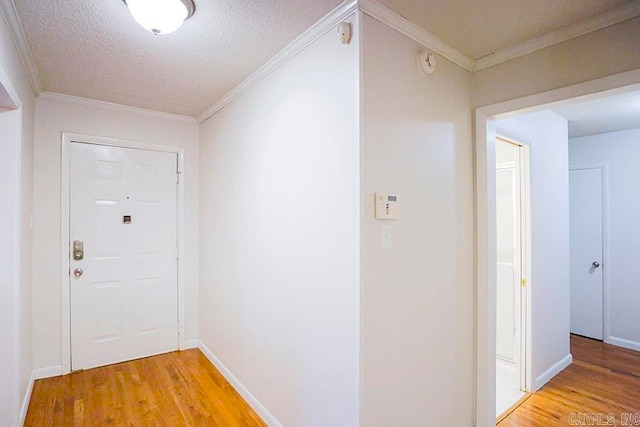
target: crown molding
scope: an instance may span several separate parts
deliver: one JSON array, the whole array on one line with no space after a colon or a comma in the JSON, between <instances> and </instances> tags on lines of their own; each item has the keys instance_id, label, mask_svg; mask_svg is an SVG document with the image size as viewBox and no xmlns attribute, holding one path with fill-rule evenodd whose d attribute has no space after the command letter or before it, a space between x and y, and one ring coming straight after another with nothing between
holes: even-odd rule
<instances>
[{"instance_id":1,"label":"crown molding","mask_svg":"<svg viewBox=\"0 0 640 427\"><path fill-rule=\"evenodd\" d=\"M517 45L498 50L494 53L487 55L476 60L473 71L479 71L499 64L528 54L578 37L636 17L640 15L640 2L635 1L599 15L584 20L572 25L550 33L541 36Z\"/></svg>"},{"instance_id":2,"label":"crown molding","mask_svg":"<svg viewBox=\"0 0 640 427\"><path fill-rule=\"evenodd\" d=\"M246 92L283 65L336 25L355 12L359 10L376 19L429 48L467 70L472 72L474 63L472 59L435 36L397 14L374 0L346 0L323 18L311 27L236 87L229 92L218 101L197 117L198 123L202 123Z\"/></svg>"},{"instance_id":3,"label":"crown molding","mask_svg":"<svg viewBox=\"0 0 640 427\"><path fill-rule=\"evenodd\" d=\"M359 4L360 8L364 13L394 29L437 53L468 71L473 71L474 65L474 60L468 56L427 31L423 28L415 24L374 0L359 0Z\"/></svg>"},{"instance_id":4,"label":"crown molding","mask_svg":"<svg viewBox=\"0 0 640 427\"><path fill-rule=\"evenodd\" d=\"M96 108L118 112L177 122L197 124L197 120L193 117L182 115L146 109L108 102L57 93L49 92L44 91L38 95L38 100L46 100L82 106L92 108Z\"/></svg>"},{"instance_id":5,"label":"crown molding","mask_svg":"<svg viewBox=\"0 0 640 427\"><path fill-rule=\"evenodd\" d=\"M282 66L292 58L349 16L358 10L358 0L346 0L334 9L328 14L298 37L246 79L197 117L198 123L202 123L256 85Z\"/></svg>"},{"instance_id":6,"label":"crown molding","mask_svg":"<svg viewBox=\"0 0 640 427\"><path fill-rule=\"evenodd\" d=\"M40 94L43 90L43 85L29 46L13 0L0 0L0 10L9 30L12 39L23 65L33 91L36 96Z\"/></svg>"}]
</instances>

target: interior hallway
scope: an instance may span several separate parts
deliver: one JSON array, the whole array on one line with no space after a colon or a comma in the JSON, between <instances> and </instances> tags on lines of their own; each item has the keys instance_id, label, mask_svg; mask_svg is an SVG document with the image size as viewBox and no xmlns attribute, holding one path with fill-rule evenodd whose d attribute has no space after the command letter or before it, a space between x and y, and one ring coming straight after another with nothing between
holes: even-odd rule
<instances>
[{"instance_id":1,"label":"interior hallway","mask_svg":"<svg viewBox=\"0 0 640 427\"><path fill-rule=\"evenodd\" d=\"M201 352L197 349L173 352L151 357L74 373L69 375L36 381L24 426L104 426L108 425L209 426L264 426L265 424Z\"/></svg>"},{"instance_id":2,"label":"interior hallway","mask_svg":"<svg viewBox=\"0 0 640 427\"><path fill-rule=\"evenodd\" d=\"M571 414L604 414L603 422L608 422L607 414L614 414L616 421L615 425L621 425L621 414L637 414L631 419L637 421L640 416L640 352L621 348L583 337L571 335L571 352L573 356L573 363L527 400L512 413L499 423L497 427L546 427L578 425L569 421Z\"/></svg>"}]
</instances>

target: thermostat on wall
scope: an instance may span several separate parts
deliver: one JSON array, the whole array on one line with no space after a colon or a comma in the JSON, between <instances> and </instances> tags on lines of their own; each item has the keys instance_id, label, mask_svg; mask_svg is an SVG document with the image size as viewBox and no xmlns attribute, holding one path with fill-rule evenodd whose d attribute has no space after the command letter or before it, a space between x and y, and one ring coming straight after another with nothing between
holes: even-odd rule
<instances>
[{"instance_id":1,"label":"thermostat on wall","mask_svg":"<svg viewBox=\"0 0 640 427\"><path fill-rule=\"evenodd\" d=\"M376 219L397 219L398 209L398 203L397 196L393 194L376 192L375 195L375 215Z\"/></svg>"}]
</instances>

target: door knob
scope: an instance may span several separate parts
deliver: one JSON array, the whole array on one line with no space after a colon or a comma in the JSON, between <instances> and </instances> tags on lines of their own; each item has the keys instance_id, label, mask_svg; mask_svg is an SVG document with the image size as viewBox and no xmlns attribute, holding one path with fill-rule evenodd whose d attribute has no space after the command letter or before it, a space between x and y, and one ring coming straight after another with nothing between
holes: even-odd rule
<instances>
[{"instance_id":1,"label":"door knob","mask_svg":"<svg viewBox=\"0 0 640 427\"><path fill-rule=\"evenodd\" d=\"M594 268L598 268L600 267L600 263L596 261L595 260L592 264L593 269Z\"/></svg>"},{"instance_id":2,"label":"door knob","mask_svg":"<svg viewBox=\"0 0 640 427\"><path fill-rule=\"evenodd\" d=\"M74 276L77 278L81 277L83 274L84 273L82 268L76 268L73 272Z\"/></svg>"}]
</instances>

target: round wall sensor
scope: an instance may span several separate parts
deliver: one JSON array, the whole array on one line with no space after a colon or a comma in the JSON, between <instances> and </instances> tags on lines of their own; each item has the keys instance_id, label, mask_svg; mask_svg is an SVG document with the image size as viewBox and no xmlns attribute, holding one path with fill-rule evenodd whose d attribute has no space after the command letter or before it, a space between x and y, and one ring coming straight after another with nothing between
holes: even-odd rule
<instances>
[{"instance_id":1,"label":"round wall sensor","mask_svg":"<svg viewBox=\"0 0 640 427\"><path fill-rule=\"evenodd\" d=\"M423 51L418 54L416 59L417 65L422 74L426 75L430 75L435 71L436 67L435 55L431 52L427 51Z\"/></svg>"}]
</instances>

